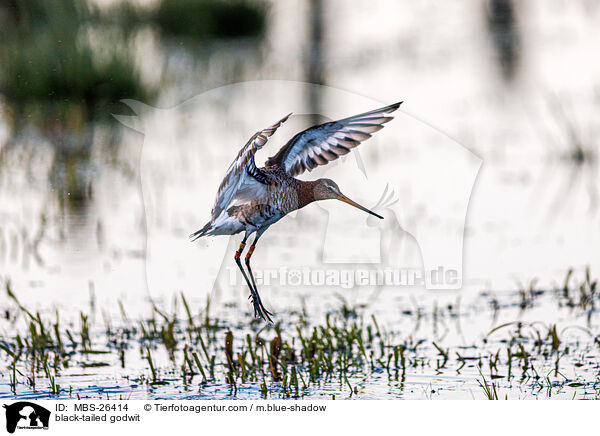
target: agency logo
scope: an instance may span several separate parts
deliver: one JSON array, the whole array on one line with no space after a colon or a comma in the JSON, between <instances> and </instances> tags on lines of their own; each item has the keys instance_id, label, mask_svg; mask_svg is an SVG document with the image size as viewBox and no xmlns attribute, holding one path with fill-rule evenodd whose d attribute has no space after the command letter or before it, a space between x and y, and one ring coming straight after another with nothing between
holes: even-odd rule
<instances>
[{"instance_id":1,"label":"agency logo","mask_svg":"<svg viewBox=\"0 0 600 436\"><path fill-rule=\"evenodd\" d=\"M431 289L461 289L463 282L463 249L469 202L483 160L468 149L428 123L410 114L410 101L394 113L394 120L386 124L384 131L350 153L300 176L305 180L332 179L352 198L386 218L381 220L328 201L289 214L266 233L254 258L253 271L261 284L281 287L293 283L303 286L346 283L348 288L360 288L415 286ZM331 87L302 82L266 80L235 83L209 90L170 108L155 108L133 100L124 100L136 115L114 115L117 120L144 135L139 167L146 233L145 258L146 278L149 294L159 296L171 289L217 290L245 286L233 258L242 236L205 238L190 244L187 235L207 221L219 185L231 161L251 134L293 112L256 156L258 167L297 133L315 124L359 114L404 98L401 94L383 102ZM314 106L306 95L320 95L320 103Z\"/></svg>"},{"instance_id":2,"label":"agency logo","mask_svg":"<svg viewBox=\"0 0 600 436\"><path fill-rule=\"evenodd\" d=\"M6 416L6 428L9 433L14 433L16 429L41 429L48 430L50 417L51 412L45 408L32 402L22 401L8 405L4 405Z\"/></svg>"}]
</instances>

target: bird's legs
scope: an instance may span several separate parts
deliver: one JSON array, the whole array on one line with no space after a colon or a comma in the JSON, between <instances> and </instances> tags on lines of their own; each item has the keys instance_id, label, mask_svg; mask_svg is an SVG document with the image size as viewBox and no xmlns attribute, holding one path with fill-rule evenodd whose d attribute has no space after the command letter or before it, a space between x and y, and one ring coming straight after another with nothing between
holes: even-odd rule
<instances>
[{"instance_id":1,"label":"bird's legs","mask_svg":"<svg viewBox=\"0 0 600 436\"><path fill-rule=\"evenodd\" d=\"M250 259L254 251L256 244L262 233L258 232L256 236L246 255L245 260L246 265L254 288L253 297L253 303L255 307L255 311L257 304L260 311L265 315L269 322L273 322L271 318L270 318L273 314L266 309L263 304L260 298L252 270L250 264Z\"/></svg>"},{"instance_id":2,"label":"bird's legs","mask_svg":"<svg viewBox=\"0 0 600 436\"><path fill-rule=\"evenodd\" d=\"M241 242L239 247L234 256L234 259L244 278L250 290L251 295L250 296L252 299L254 307L255 317L260 317L271 322L273 321L268 317L269 313L263 313L263 308L261 303L258 294L249 279L241 264L240 257L243 252L249 234L246 234ZM254 279L251 280L254 282Z\"/></svg>"},{"instance_id":3,"label":"bird's legs","mask_svg":"<svg viewBox=\"0 0 600 436\"><path fill-rule=\"evenodd\" d=\"M241 264L240 257L243 252L249 234L246 234L241 242L239 247L234 256L234 259L244 278L249 288L251 293L251 298L252 296L254 300L254 290L250 281L248 277ZM256 306L256 304L254 308L255 312L255 317L260 316Z\"/></svg>"}]
</instances>

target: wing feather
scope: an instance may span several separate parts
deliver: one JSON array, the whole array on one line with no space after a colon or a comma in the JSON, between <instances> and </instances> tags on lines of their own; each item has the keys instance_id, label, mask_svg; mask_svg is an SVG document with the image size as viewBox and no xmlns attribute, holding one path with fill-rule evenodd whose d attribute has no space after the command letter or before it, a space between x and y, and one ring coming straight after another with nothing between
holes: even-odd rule
<instances>
[{"instance_id":1,"label":"wing feather","mask_svg":"<svg viewBox=\"0 0 600 436\"><path fill-rule=\"evenodd\" d=\"M238 195L244 195L248 192L260 193L261 190L265 189L266 177L262 171L256 167L254 158L256 151L263 147L267 142L269 137L273 135L279 126L288 119L291 114L289 114L276 123L254 134L239 152L236 158L229 167L225 176L219 187L213 208L211 214L213 219L216 219L230 204Z\"/></svg>"},{"instance_id":2,"label":"wing feather","mask_svg":"<svg viewBox=\"0 0 600 436\"><path fill-rule=\"evenodd\" d=\"M348 153L362 142L370 138L372 134L382 129L384 124L393 119L389 114L397 110L402 102L394 104L340 120L334 121L311 127L297 134L273 156L266 161L267 166L277 165L281 167L292 177L300 174L306 170L310 171L319 165L324 165Z\"/></svg>"}]
</instances>

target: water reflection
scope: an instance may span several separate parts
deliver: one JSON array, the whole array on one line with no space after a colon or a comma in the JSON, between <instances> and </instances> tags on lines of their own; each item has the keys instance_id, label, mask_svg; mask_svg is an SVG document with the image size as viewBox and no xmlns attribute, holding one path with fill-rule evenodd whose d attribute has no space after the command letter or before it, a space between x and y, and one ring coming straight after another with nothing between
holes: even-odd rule
<instances>
[{"instance_id":1,"label":"water reflection","mask_svg":"<svg viewBox=\"0 0 600 436\"><path fill-rule=\"evenodd\" d=\"M596 121L597 100L588 99L583 118L557 114L555 123L566 139L558 152L547 145L561 136L553 132L528 137L511 104L496 104L507 89L487 75L488 45L477 42L491 39L501 75L519 91L516 75L535 82L536 68L527 68L527 61L540 62L539 69L553 71L534 55L557 43L550 34L531 41L531 52L523 52L523 40L537 25L547 29L564 16L563 5L548 5L537 23L528 19L535 7L526 10L512 0L487 0L478 9L466 1L435 8L404 1L373 8L369 2L359 2L340 13L338 2L317 0L302 4L290 1L272 2L240 15L251 19L239 25L222 19L224 4L187 0L183 7L201 11L203 19L179 26L174 1L156 2L157 8L122 2L61 2L50 9L45 2L2 2L0 9L3 31L2 74L2 135L0 170L0 252L3 276L16 276L24 266L60 270L56 265L77 256L86 247L88 265L104 283L101 292L120 293L123 286L107 271L116 271L125 283L132 269L139 270L145 248L144 207L140 200L139 153L143 137L126 130L108 116L112 112L130 114L117 100L127 98L168 107L207 89L238 81L278 78L329 84L388 102L406 98L408 111L423 112L453 133L454 126L464 126L468 133L460 136L486 158L482 178L474 194L467 226L465 257L470 282L512 283L514 277L556 280L570 266L597 264L597 252L591 248L579 249L586 239L588 248L600 246L595 218L598 204ZM207 110L179 114L166 122L179 148L167 151L173 160L154 175L153 186L163 186L191 168L191 151L210 147L230 160L251 132L271 121L260 115L276 103L289 112L308 107L306 124L323 121L324 96L309 86L311 92L275 102L237 94ZM371 154L365 158L374 178L382 169L408 172L412 181L419 181L420 147L437 147L436 140L400 135L394 145L369 144ZM417 222L424 233L443 221L443 212L428 217L419 212L431 199L412 198L410 190L395 193L407 213L384 222L398 231L401 219ZM397 258L420 260L418 250L412 250L409 235L403 233L405 242L391 241L384 234L391 229L367 227L367 231L381 231L382 256L394 263ZM227 137L202 127L217 118L226 120L233 104L249 114L246 126L232 125ZM163 228L165 237L175 241L189 233L188 224L199 218L205 205ZM580 83L557 79L563 88L560 99L583 95ZM167 217L174 215L176 198L160 197L154 207ZM546 208L533 212L546 215L530 225L532 203L543 200ZM564 21L564 33L578 33L578 22ZM550 202L538 194L551 183L554 188ZM318 226L326 217L314 215L300 218ZM547 229L543 220L561 214L565 217ZM566 53L578 47L566 37L561 44ZM281 246L299 241L294 234L276 243ZM565 161L548 163L548 156L567 155ZM219 178L226 169L215 166L210 177ZM531 101L532 112L548 109ZM577 61L581 70L586 68L585 56ZM365 21L367 11L377 18ZM507 260L498 266L496 257Z\"/></svg>"},{"instance_id":2,"label":"water reflection","mask_svg":"<svg viewBox=\"0 0 600 436\"><path fill-rule=\"evenodd\" d=\"M324 34L325 18L323 15L323 4L322 0L311 0L310 3L308 21L309 35L309 39L306 56L307 60L307 83L322 85L325 84L325 68L324 63L325 53ZM313 116L310 124L315 125L323 121L319 119L319 114L322 112L319 88L315 87L310 87L308 97L309 103Z\"/></svg>"},{"instance_id":3,"label":"water reflection","mask_svg":"<svg viewBox=\"0 0 600 436\"><path fill-rule=\"evenodd\" d=\"M488 29L503 77L508 81L513 79L517 70L518 65L521 54L521 39L519 26L515 12L516 4L511 0L489 0L486 5L486 16Z\"/></svg>"}]
</instances>

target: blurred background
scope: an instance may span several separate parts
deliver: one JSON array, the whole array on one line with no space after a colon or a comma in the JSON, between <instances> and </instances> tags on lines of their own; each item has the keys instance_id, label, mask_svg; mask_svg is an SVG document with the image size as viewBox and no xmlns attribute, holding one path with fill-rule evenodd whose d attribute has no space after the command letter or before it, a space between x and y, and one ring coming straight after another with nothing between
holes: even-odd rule
<instances>
[{"instance_id":1,"label":"blurred background","mask_svg":"<svg viewBox=\"0 0 600 436\"><path fill-rule=\"evenodd\" d=\"M122 99L136 100L158 108L171 108L207 90L238 82L269 79L300 81L334 87L387 104L404 99L403 111L456 140L484 161L472 195L465 229L464 264L465 284L482 288L505 288L537 278L548 285L561 280L569 268L600 267L598 148L600 101L600 63L596 53L600 43L600 4L593 0L489 0L442 2L312 0L308 1L124 0L5 0L0 3L0 276L31 301L53 301L61 306L87 300L91 289L107 301L134 299L145 296L146 218L140 187L140 154L144 136L123 126L110 114L135 115ZM286 112L308 106L307 114L318 114L327 103L318 92L307 92L286 103ZM215 137L190 138L179 159L220 140ZM251 125L239 132L239 143L227 143L222 152L232 158L249 135L263 124ZM238 99L228 103L259 112L271 102ZM164 225L164 232L182 240L196 228ZM194 226L205 223L211 203L199 205ZM406 148L403 163L411 165L411 148ZM438 217L429 216L426 224L434 226ZM225 167L215 168L215 178L224 173ZM214 191L213 183L197 188Z\"/></svg>"}]
</instances>

